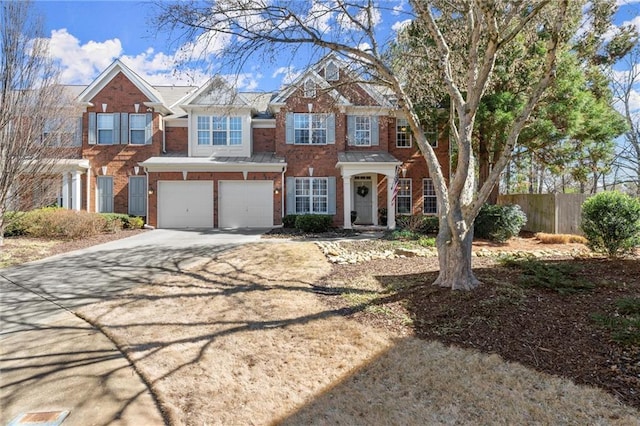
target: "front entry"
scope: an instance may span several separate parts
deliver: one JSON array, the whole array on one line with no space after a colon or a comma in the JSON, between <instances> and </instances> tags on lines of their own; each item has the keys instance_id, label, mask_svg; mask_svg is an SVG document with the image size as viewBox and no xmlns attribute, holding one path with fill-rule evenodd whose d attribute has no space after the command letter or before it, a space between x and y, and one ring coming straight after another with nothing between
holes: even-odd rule
<instances>
[{"instance_id":1,"label":"front entry","mask_svg":"<svg viewBox=\"0 0 640 426\"><path fill-rule=\"evenodd\" d=\"M373 208L372 203L374 194L372 181L370 176L358 176L354 178L353 188L354 200L354 209L357 213L355 224L365 225L369 225L373 224L373 217L372 212Z\"/></svg>"}]
</instances>

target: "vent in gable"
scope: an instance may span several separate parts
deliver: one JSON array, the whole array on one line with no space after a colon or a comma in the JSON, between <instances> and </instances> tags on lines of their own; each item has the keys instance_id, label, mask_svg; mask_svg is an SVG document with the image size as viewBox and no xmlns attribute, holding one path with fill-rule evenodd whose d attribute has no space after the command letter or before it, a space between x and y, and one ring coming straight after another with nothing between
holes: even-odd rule
<instances>
[{"instance_id":1,"label":"vent in gable","mask_svg":"<svg viewBox=\"0 0 640 426\"><path fill-rule=\"evenodd\" d=\"M325 79L328 81L338 81L339 79L339 67L332 61L330 61L325 67Z\"/></svg>"},{"instance_id":2,"label":"vent in gable","mask_svg":"<svg viewBox=\"0 0 640 426\"><path fill-rule=\"evenodd\" d=\"M316 96L316 84L311 79L307 79L304 83L304 97L308 98L312 98Z\"/></svg>"}]
</instances>

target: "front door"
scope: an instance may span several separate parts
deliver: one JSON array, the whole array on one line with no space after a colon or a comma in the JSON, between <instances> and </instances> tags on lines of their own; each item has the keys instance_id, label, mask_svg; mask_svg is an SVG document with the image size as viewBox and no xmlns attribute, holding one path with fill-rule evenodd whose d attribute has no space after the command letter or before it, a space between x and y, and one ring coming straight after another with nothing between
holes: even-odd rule
<instances>
[{"instance_id":1,"label":"front door","mask_svg":"<svg viewBox=\"0 0 640 426\"><path fill-rule=\"evenodd\" d=\"M370 177L364 178L354 178L354 209L357 213L356 224L373 224L372 210L373 190L372 182Z\"/></svg>"}]
</instances>

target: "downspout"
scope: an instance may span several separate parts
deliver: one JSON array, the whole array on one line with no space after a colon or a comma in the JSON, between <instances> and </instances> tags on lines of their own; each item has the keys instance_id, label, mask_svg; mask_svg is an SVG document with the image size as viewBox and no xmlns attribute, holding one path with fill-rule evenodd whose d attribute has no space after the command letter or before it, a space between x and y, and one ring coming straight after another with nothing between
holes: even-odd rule
<instances>
[{"instance_id":1,"label":"downspout","mask_svg":"<svg viewBox=\"0 0 640 426\"><path fill-rule=\"evenodd\" d=\"M286 164L283 168L281 176L281 215L282 217L286 216L285 207L285 175L287 168ZM283 227L284 225L282 222L281 226Z\"/></svg>"},{"instance_id":2,"label":"downspout","mask_svg":"<svg viewBox=\"0 0 640 426\"><path fill-rule=\"evenodd\" d=\"M146 211L145 222L146 222L144 226L145 229L153 229L155 228L148 224L149 220L149 175L147 167L144 168L147 183L146 200Z\"/></svg>"},{"instance_id":3,"label":"downspout","mask_svg":"<svg viewBox=\"0 0 640 426\"><path fill-rule=\"evenodd\" d=\"M165 154L166 154L166 124L164 123L164 119L161 115L160 117L160 122L162 125L162 153Z\"/></svg>"},{"instance_id":4,"label":"downspout","mask_svg":"<svg viewBox=\"0 0 640 426\"><path fill-rule=\"evenodd\" d=\"M86 177L86 210L87 212L91 212L90 208L91 194L91 164L87 170Z\"/></svg>"}]
</instances>

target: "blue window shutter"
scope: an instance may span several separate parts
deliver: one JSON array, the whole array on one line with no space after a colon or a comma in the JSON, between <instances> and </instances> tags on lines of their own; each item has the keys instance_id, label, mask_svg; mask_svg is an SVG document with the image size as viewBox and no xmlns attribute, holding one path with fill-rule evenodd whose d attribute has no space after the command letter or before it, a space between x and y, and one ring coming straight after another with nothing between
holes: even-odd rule
<instances>
[{"instance_id":1,"label":"blue window shutter","mask_svg":"<svg viewBox=\"0 0 640 426\"><path fill-rule=\"evenodd\" d=\"M121 141L122 144L128 144L129 142L129 126L128 113L121 113L120 115Z\"/></svg>"},{"instance_id":2,"label":"blue window shutter","mask_svg":"<svg viewBox=\"0 0 640 426\"><path fill-rule=\"evenodd\" d=\"M89 113L88 114L88 144L96 144L97 138L97 116L95 112L91 112Z\"/></svg>"},{"instance_id":3,"label":"blue window shutter","mask_svg":"<svg viewBox=\"0 0 640 426\"><path fill-rule=\"evenodd\" d=\"M336 214L336 206L337 202L336 197L336 177L332 176L328 178L328 214L332 215Z\"/></svg>"},{"instance_id":4,"label":"blue window shutter","mask_svg":"<svg viewBox=\"0 0 640 426\"><path fill-rule=\"evenodd\" d=\"M355 127L356 117L352 115L348 115L347 118L347 144L351 146L351 145L355 145Z\"/></svg>"},{"instance_id":5,"label":"blue window shutter","mask_svg":"<svg viewBox=\"0 0 640 426\"><path fill-rule=\"evenodd\" d=\"M370 118L371 130L371 145L374 146L378 146L379 144L379 117L377 116L373 116Z\"/></svg>"},{"instance_id":6,"label":"blue window shutter","mask_svg":"<svg viewBox=\"0 0 640 426\"><path fill-rule=\"evenodd\" d=\"M116 113L114 113L113 115L112 113L113 121L113 144L120 144L120 114Z\"/></svg>"},{"instance_id":7,"label":"blue window shutter","mask_svg":"<svg viewBox=\"0 0 640 426\"><path fill-rule=\"evenodd\" d=\"M290 113L286 113L285 117L286 133L286 144L294 144L295 140L294 127L294 114L289 112Z\"/></svg>"},{"instance_id":8,"label":"blue window shutter","mask_svg":"<svg viewBox=\"0 0 640 426\"><path fill-rule=\"evenodd\" d=\"M146 139L145 140L145 144L152 144L153 132L153 118L152 113L147 113L146 116L146 120L145 135Z\"/></svg>"},{"instance_id":9,"label":"blue window shutter","mask_svg":"<svg viewBox=\"0 0 640 426\"><path fill-rule=\"evenodd\" d=\"M333 114L329 114L327 118L327 144L335 144L336 137L335 136L335 115Z\"/></svg>"},{"instance_id":10,"label":"blue window shutter","mask_svg":"<svg viewBox=\"0 0 640 426\"><path fill-rule=\"evenodd\" d=\"M295 177L286 177L286 214L295 214Z\"/></svg>"},{"instance_id":11,"label":"blue window shutter","mask_svg":"<svg viewBox=\"0 0 640 426\"><path fill-rule=\"evenodd\" d=\"M76 126L74 135L73 144L75 146L81 146L82 144L82 126L83 118L79 117L76 122Z\"/></svg>"}]
</instances>

